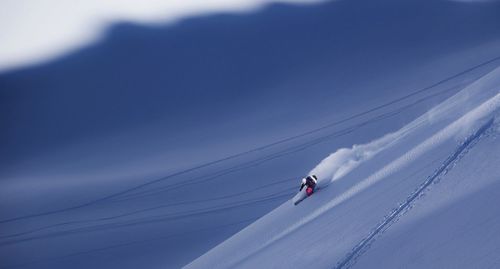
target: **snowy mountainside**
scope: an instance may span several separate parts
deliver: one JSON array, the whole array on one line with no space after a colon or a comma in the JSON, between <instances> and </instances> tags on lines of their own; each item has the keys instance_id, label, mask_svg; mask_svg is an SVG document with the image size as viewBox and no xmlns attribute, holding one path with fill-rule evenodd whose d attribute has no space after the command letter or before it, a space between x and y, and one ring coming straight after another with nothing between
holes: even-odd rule
<instances>
[{"instance_id":1,"label":"snowy mountainside","mask_svg":"<svg viewBox=\"0 0 500 269\"><path fill-rule=\"evenodd\" d=\"M303 268L310 266L317 268L366 268L373 264L389 264L394 268L439 268L448 263L460 264L460 258L471 260L483 258L481 264L485 266L498 265L498 260L491 248L500 243L500 237L492 233L499 220L495 213L496 208L485 209L498 201L498 188L490 189L485 186L498 186L499 168L496 164L499 157L497 134L499 130L498 111L500 107L500 69L499 67L399 130L367 144L356 145L349 149L341 149L324 159L310 172L318 174L323 189L297 206L288 201L221 244L185 267L187 268ZM465 206L464 212L455 209L453 217L431 217L444 208L453 208L455 203ZM471 243L479 244L480 239L489 239L486 247L476 247L476 252L470 252ZM450 250L439 245L453 239L456 245ZM486 227L484 232L471 232L470 227ZM451 232L440 234L438 229L447 230L441 226L447 226ZM474 198L469 206L463 202L469 196ZM398 248L404 255L399 256L392 255ZM435 257L438 262L433 264L428 257ZM461 231L468 231L468 236L461 236ZM435 218L440 226L436 227L433 222ZM467 219L472 210L474 218ZM433 189L437 189L438 195L433 195ZM477 157L484 162L472 161ZM481 198L481 191L488 195Z\"/></svg>"},{"instance_id":2,"label":"snowy mountainside","mask_svg":"<svg viewBox=\"0 0 500 269\"><path fill-rule=\"evenodd\" d=\"M482 125L483 119L467 128L461 123L436 138L432 137L491 97L491 90L471 91L458 99L396 132L404 126L496 68L500 62L500 1L370 0L336 0L307 5L277 3L244 13L219 13L182 19L178 23L152 26L122 21L112 23L100 41L49 62L0 74L0 268L77 268L181 268L296 195L300 178L312 169L321 176L322 190L294 210L284 207L249 227L268 227L256 234L241 232L257 240L245 242L240 258L228 251L223 257L228 263L252 266L251 258L276 254L281 243L321 246L296 257L316 257L318 266L333 266L349 255L346 265L366 257L362 255L370 244L369 236L388 216L444 164L443 174L454 162L444 165L457 153L459 157L481 145L475 135ZM265 265L291 266L276 258L264 260ZM282 252L288 256L290 250L282 247Z\"/></svg>"}]
</instances>

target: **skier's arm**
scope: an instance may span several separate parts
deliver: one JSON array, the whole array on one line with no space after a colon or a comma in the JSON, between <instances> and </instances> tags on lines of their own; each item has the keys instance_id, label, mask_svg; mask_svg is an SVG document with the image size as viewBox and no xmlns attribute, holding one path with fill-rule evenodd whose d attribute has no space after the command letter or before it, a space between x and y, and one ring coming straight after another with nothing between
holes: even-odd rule
<instances>
[{"instance_id":1,"label":"skier's arm","mask_svg":"<svg viewBox=\"0 0 500 269\"><path fill-rule=\"evenodd\" d=\"M299 192L302 190L305 185L306 184L301 184L301 186L299 190Z\"/></svg>"}]
</instances>

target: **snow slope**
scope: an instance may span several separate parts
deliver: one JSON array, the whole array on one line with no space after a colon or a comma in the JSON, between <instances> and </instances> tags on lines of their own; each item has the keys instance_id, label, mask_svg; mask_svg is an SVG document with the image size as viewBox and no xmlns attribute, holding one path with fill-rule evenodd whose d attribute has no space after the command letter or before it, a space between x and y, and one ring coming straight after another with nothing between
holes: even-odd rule
<instances>
[{"instance_id":1,"label":"snow slope","mask_svg":"<svg viewBox=\"0 0 500 269\"><path fill-rule=\"evenodd\" d=\"M482 139L446 174L439 178L439 184L432 185L430 190L422 197L412 205L412 209L406 213L404 217L390 227L370 248L365 254L361 256L353 268L370 268L373 263L380 263L380 257L398 257L384 259L384 268L496 268L500 266L498 228L500 224L498 201L500 190L498 175L498 169L500 146L498 130L490 129Z\"/></svg>"},{"instance_id":2,"label":"snow slope","mask_svg":"<svg viewBox=\"0 0 500 269\"><path fill-rule=\"evenodd\" d=\"M326 158L310 172L319 174L323 189L297 206L288 201L185 267L190 268L342 268L353 267L365 268L388 265L392 268L440 268L453 264L460 267L467 265L478 265L474 261L481 260L481 268L498 266L499 259L495 254L500 238L494 231L499 219L494 212L499 199L497 188L499 168L496 161L499 157L497 134L500 126L497 119L500 106L500 67L493 71L399 130L367 144L356 145L349 149L341 149ZM451 213L437 214L447 208L455 209ZM439 193L433 194L435 187ZM454 246L447 249L446 244ZM427 192L431 194L421 198ZM393 253L402 252L401 256Z\"/></svg>"}]
</instances>

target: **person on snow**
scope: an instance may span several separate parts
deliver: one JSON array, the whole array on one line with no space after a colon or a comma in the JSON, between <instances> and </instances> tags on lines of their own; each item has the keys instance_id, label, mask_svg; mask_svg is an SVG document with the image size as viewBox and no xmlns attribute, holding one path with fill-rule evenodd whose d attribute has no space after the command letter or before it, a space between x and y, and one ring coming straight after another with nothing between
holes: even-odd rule
<instances>
[{"instance_id":1,"label":"person on snow","mask_svg":"<svg viewBox=\"0 0 500 269\"><path fill-rule=\"evenodd\" d=\"M317 183L317 179L316 175L310 175L312 176L307 176L307 177L302 179L302 183L299 192L306 186L307 186L306 191L307 196L309 196L313 193Z\"/></svg>"}]
</instances>

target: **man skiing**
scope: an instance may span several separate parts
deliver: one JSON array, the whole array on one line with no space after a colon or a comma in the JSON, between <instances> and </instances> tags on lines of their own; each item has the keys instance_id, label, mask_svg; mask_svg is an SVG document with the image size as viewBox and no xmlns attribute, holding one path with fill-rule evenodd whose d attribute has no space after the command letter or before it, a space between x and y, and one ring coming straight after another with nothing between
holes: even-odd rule
<instances>
[{"instance_id":1,"label":"man skiing","mask_svg":"<svg viewBox=\"0 0 500 269\"><path fill-rule=\"evenodd\" d=\"M317 183L317 179L316 175L310 175L312 176L307 176L307 177L302 179L302 183L299 192L305 187L303 186L307 186L306 191L307 196L309 196L313 193Z\"/></svg>"}]
</instances>

